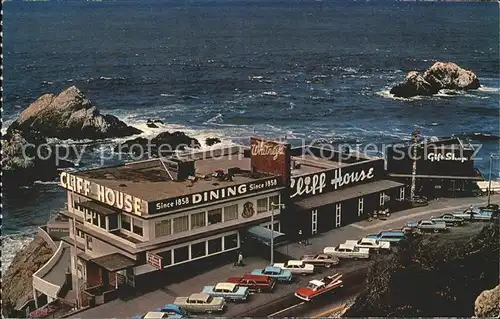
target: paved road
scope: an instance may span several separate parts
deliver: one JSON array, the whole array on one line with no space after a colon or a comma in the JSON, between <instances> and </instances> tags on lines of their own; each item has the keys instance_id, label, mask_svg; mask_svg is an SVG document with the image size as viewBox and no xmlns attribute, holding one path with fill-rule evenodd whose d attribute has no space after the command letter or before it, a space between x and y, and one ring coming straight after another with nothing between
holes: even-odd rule
<instances>
[{"instance_id":1,"label":"paved road","mask_svg":"<svg viewBox=\"0 0 500 319\"><path fill-rule=\"evenodd\" d=\"M258 258L248 258L246 267L234 267L230 264L213 269L182 282L166 286L161 289L127 300L116 300L101 306L87 310L73 316L73 318L96 318L129 317L146 312L152 309L171 302L178 296L186 296L192 293L200 291L203 286L220 282L231 276L241 275L255 268L261 268L269 262ZM467 208L470 204L486 204L486 198L464 198L460 199L444 199L433 202L428 206L394 213L388 220L379 220L370 222L364 221L321 234L310 240L311 245L306 246L297 244L293 244L276 249L283 253L297 258L306 253L316 253L322 251L325 246L337 245L351 239L358 239L370 233L376 233L383 230L402 227L406 221L417 220L439 214ZM256 294L252 296L248 303L232 304L224 315L228 317L255 316L267 316L298 303L293 293L297 288L306 284L309 280L339 271L343 273L349 273L354 270L366 269L371 261L349 261L341 263L337 269L331 269L315 276L299 277L297 281L288 285L279 285L273 294ZM310 312L308 316L326 306L320 306L315 310L307 307L316 307L312 304L304 306L304 310L298 306L290 310L294 315L303 311ZM500 202L500 195L495 195L491 197L493 203ZM327 302L335 303L337 299L333 298ZM284 312L281 316L290 315Z\"/></svg>"}]
</instances>

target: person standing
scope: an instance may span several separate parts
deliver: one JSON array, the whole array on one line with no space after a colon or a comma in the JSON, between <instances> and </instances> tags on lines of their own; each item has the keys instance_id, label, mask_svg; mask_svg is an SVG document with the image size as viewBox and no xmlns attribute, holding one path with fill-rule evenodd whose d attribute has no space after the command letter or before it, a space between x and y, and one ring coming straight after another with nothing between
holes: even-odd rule
<instances>
[{"instance_id":1,"label":"person standing","mask_svg":"<svg viewBox=\"0 0 500 319\"><path fill-rule=\"evenodd\" d=\"M242 251L239 251L238 256L237 265L240 266L244 266L243 257L242 253L240 252Z\"/></svg>"}]
</instances>

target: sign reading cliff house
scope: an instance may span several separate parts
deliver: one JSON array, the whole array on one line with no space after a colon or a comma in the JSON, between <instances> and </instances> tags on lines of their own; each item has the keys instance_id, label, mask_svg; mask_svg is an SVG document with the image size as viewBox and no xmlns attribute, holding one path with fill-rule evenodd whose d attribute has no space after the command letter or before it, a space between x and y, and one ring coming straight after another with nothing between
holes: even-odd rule
<instances>
[{"instance_id":1,"label":"sign reading cliff house","mask_svg":"<svg viewBox=\"0 0 500 319\"><path fill-rule=\"evenodd\" d=\"M263 173L281 175L283 183L287 185L287 179L290 174L290 146L291 145L274 141L266 140L256 137L251 137L251 166L253 171Z\"/></svg>"},{"instance_id":2,"label":"sign reading cliff house","mask_svg":"<svg viewBox=\"0 0 500 319\"><path fill-rule=\"evenodd\" d=\"M332 191L359 184L375 180L383 169L383 160L382 162L378 161L370 162L372 163L352 165L305 175L297 176L292 177L290 183L290 198L299 198L322 194L327 191Z\"/></svg>"}]
</instances>

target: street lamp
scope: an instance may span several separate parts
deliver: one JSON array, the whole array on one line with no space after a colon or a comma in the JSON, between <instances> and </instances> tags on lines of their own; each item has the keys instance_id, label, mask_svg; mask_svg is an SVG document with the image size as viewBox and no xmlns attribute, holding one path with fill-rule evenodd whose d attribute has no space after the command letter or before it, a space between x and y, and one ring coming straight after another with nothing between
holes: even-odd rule
<instances>
[{"instance_id":1,"label":"street lamp","mask_svg":"<svg viewBox=\"0 0 500 319\"><path fill-rule=\"evenodd\" d=\"M492 154L490 156L489 174L488 192L488 205L490 205L491 201L491 192L492 174L492 167L493 159L500 159L500 155Z\"/></svg>"},{"instance_id":2,"label":"street lamp","mask_svg":"<svg viewBox=\"0 0 500 319\"><path fill-rule=\"evenodd\" d=\"M271 244L270 242L271 250L270 261L271 267L274 263L274 213L275 207L278 207L280 209L285 209L285 205L281 203L281 196L279 196L279 201L277 204L273 202L271 202L272 209L271 210Z\"/></svg>"}]
</instances>

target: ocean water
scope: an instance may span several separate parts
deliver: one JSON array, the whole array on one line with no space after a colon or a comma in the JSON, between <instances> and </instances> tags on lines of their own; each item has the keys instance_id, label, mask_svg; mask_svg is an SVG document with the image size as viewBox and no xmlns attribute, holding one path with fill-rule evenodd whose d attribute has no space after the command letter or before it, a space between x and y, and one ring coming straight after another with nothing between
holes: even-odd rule
<instances>
[{"instance_id":1,"label":"ocean water","mask_svg":"<svg viewBox=\"0 0 500 319\"><path fill-rule=\"evenodd\" d=\"M83 1L37 2L4 2L4 128L30 103L43 93L56 92L75 84L105 113L113 114L130 124L146 130L148 136L163 130L181 130L201 140L210 136L220 137L227 144L244 142L253 134L277 138L292 133L300 139L321 139L341 143L388 143L407 138L416 124L425 136L444 136L464 132L480 132L498 135L499 107L499 20L497 3L415 3L384 1L361 2L341 1L231 1L216 0L210 1L124 1L93 3ZM44 182L3 195L2 270L6 267L17 249L25 243L35 228L64 206L64 193L55 182ZM409 70L424 70L437 60L454 62L475 72L483 85L479 90L453 95L441 94L435 97L400 99L390 97L389 88L402 79ZM86 153L81 168L98 166L101 152L117 141L106 141ZM487 173L489 153L498 152L498 142L485 142L480 149L477 165ZM165 127L157 130L146 129L145 122L149 117L165 121ZM496 162L492 173L498 178L499 168Z\"/></svg>"}]
</instances>

